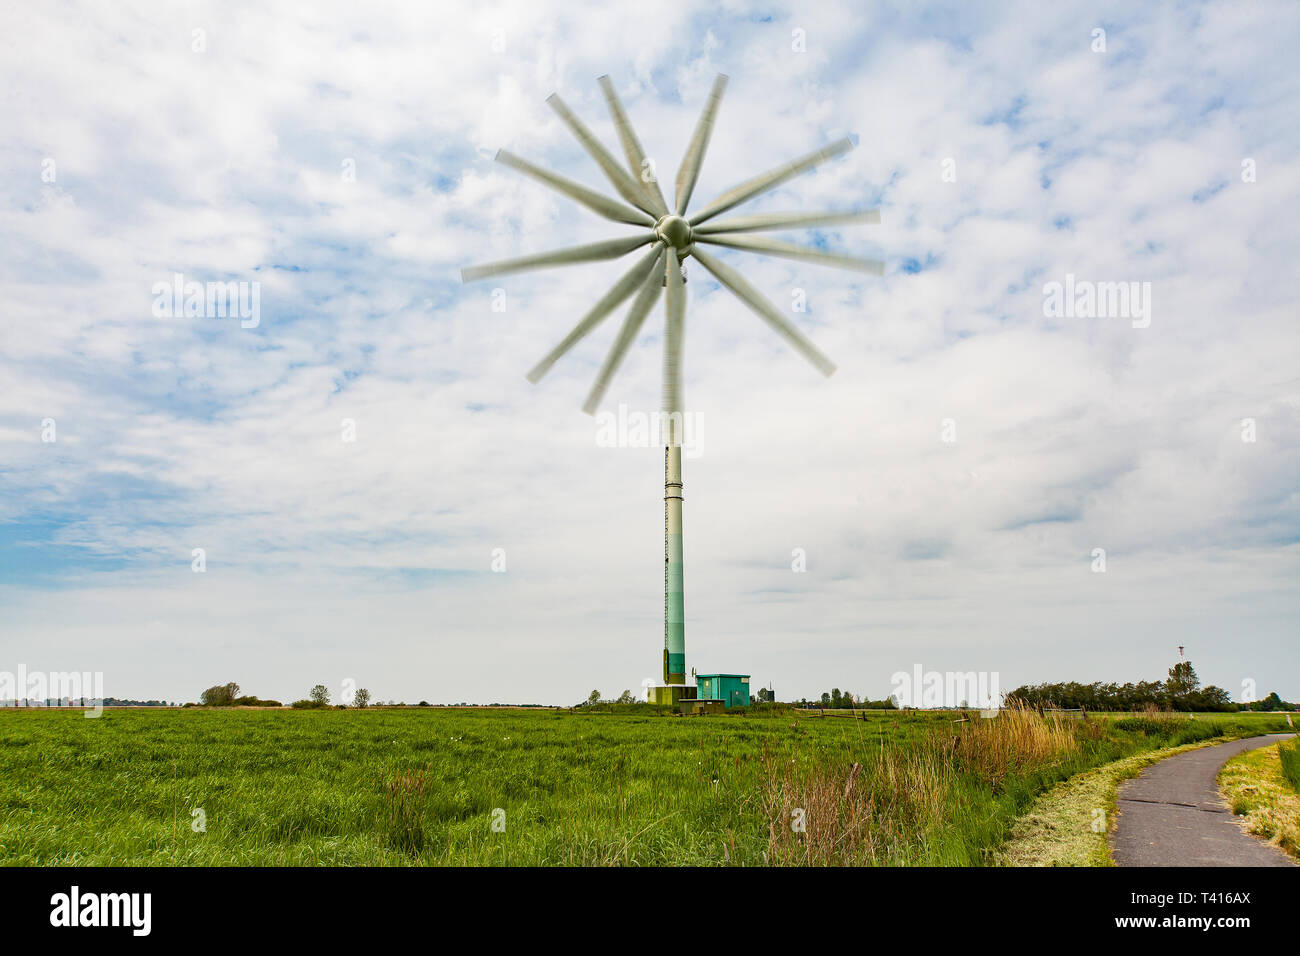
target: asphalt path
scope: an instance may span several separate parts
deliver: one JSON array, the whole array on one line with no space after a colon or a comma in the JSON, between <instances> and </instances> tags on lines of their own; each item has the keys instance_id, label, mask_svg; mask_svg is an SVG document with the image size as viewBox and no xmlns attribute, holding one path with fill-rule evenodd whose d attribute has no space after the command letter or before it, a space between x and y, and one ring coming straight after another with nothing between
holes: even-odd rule
<instances>
[{"instance_id":1,"label":"asphalt path","mask_svg":"<svg viewBox=\"0 0 1300 956\"><path fill-rule=\"evenodd\" d=\"M1247 833L1237 821L1221 795L1216 780L1219 769L1230 758L1245 751L1271 745L1294 734L1278 734L1248 738L1186 752L1155 763L1137 777L1121 783L1117 795L1119 815L1112 839L1113 858L1119 866L1255 866L1271 867L1296 865L1285 852Z\"/></svg>"}]
</instances>

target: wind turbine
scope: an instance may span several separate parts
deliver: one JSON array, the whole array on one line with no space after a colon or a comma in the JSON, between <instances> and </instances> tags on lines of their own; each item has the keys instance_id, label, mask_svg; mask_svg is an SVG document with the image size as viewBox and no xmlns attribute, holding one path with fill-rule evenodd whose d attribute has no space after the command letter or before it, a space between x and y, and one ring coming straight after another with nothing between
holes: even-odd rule
<instances>
[{"instance_id":1,"label":"wind turbine","mask_svg":"<svg viewBox=\"0 0 1300 956\"><path fill-rule=\"evenodd\" d=\"M836 367L804 334L738 272L699 247L707 245L805 261L882 275L884 263L820 251L749 233L880 222L878 208L836 212L780 212L715 219L722 214L853 148L847 137L744 181L689 216L688 209L728 78L718 74L677 173L673 207L668 206L649 161L608 76L598 79L627 161L625 168L556 93L546 101L596 162L621 199L615 199L501 149L495 159L557 191L609 220L637 227L634 235L461 269L462 282L536 269L620 258L647 245L651 248L598 300L565 337L526 374L535 385L550 368L630 296L633 302L582 408L593 415L662 290L666 290L662 401L665 454L665 605L664 688L657 689L661 703L695 695L685 685L681 438L683 409L682 364L686 302L683 260L693 258L827 377Z\"/></svg>"}]
</instances>

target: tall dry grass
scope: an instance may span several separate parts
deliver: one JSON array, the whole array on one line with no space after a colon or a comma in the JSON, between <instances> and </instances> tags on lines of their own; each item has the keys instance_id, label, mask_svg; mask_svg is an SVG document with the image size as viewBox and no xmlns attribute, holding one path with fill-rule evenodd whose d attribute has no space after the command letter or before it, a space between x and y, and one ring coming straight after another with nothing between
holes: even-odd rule
<instances>
[{"instance_id":1,"label":"tall dry grass","mask_svg":"<svg viewBox=\"0 0 1300 956\"><path fill-rule=\"evenodd\" d=\"M1052 762L1078 750L1076 731L1082 728L1082 722L1071 721L1056 714L1042 715L1027 707L1013 706L1002 710L999 717L971 722L952 741L952 758L961 770L973 774L996 787L1005 777Z\"/></svg>"},{"instance_id":2,"label":"tall dry grass","mask_svg":"<svg viewBox=\"0 0 1300 956\"><path fill-rule=\"evenodd\" d=\"M996 791L1007 777L1062 760L1079 749L1078 735L1086 732L1087 721L1066 721L1057 716L1044 716L1022 706L1004 709L998 718L970 720L955 733L935 735L903 747L865 748L860 758L831 768L766 759L762 798L769 823L768 863L778 864L831 865L894 864L923 861L943 829L960 825L968 809L967 788L977 784Z\"/></svg>"}]
</instances>

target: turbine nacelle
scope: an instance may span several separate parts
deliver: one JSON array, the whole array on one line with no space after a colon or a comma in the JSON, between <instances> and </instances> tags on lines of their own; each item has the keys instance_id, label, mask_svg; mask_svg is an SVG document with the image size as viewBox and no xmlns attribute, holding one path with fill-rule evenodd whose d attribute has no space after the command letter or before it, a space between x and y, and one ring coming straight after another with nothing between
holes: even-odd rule
<instances>
[{"instance_id":1,"label":"turbine nacelle","mask_svg":"<svg viewBox=\"0 0 1300 956\"><path fill-rule=\"evenodd\" d=\"M688 252L694 238L693 231L688 221L684 217L673 214L660 217L654 228L655 237L676 249L680 255Z\"/></svg>"}]
</instances>

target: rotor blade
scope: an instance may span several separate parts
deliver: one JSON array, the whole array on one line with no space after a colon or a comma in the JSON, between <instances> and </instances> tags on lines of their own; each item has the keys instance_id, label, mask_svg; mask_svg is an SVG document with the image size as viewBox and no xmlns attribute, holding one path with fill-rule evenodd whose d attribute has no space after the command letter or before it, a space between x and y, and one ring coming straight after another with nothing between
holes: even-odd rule
<instances>
[{"instance_id":1,"label":"rotor blade","mask_svg":"<svg viewBox=\"0 0 1300 956\"><path fill-rule=\"evenodd\" d=\"M836 157L853 148L853 142L846 137L796 160L791 161L739 185L716 199L700 212L689 218L690 225L694 226L752 198L823 162Z\"/></svg>"},{"instance_id":2,"label":"rotor blade","mask_svg":"<svg viewBox=\"0 0 1300 956\"><path fill-rule=\"evenodd\" d=\"M804 213L798 212L761 214L735 217L701 225L693 229L694 234L701 235L725 232L741 232L800 229L826 225L851 224L858 223L877 224L881 221L879 209L869 209L841 212Z\"/></svg>"},{"instance_id":3,"label":"rotor blade","mask_svg":"<svg viewBox=\"0 0 1300 956\"><path fill-rule=\"evenodd\" d=\"M593 134L583 121L575 115L557 94L552 94L547 101L578 140L601 167L606 176L625 200L655 218L653 211L637 184Z\"/></svg>"},{"instance_id":4,"label":"rotor blade","mask_svg":"<svg viewBox=\"0 0 1300 956\"><path fill-rule=\"evenodd\" d=\"M549 252L465 268L461 270L462 283L497 275L570 264L618 258L653 240L653 233L642 236L602 241Z\"/></svg>"},{"instance_id":5,"label":"rotor blade","mask_svg":"<svg viewBox=\"0 0 1300 956\"><path fill-rule=\"evenodd\" d=\"M636 134L608 75L598 78L627 159L633 180L640 183L643 194L659 216L667 215L669 211L656 178L647 183L643 178L648 166L644 150Z\"/></svg>"},{"instance_id":6,"label":"rotor blade","mask_svg":"<svg viewBox=\"0 0 1300 956\"><path fill-rule=\"evenodd\" d=\"M728 76L718 73L677 175L676 184L676 215L683 215L693 192L708 144L721 98L727 86Z\"/></svg>"},{"instance_id":7,"label":"rotor blade","mask_svg":"<svg viewBox=\"0 0 1300 956\"><path fill-rule=\"evenodd\" d=\"M612 347L602 366L583 406L583 412L594 415L612 379L617 372L660 293L663 281L659 266L662 258L662 252L650 271L633 303Z\"/></svg>"},{"instance_id":8,"label":"rotor blade","mask_svg":"<svg viewBox=\"0 0 1300 956\"><path fill-rule=\"evenodd\" d=\"M503 149L496 154L496 160L556 190L608 219L635 225L654 225L656 220L647 213L612 199L567 178L539 167Z\"/></svg>"},{"instance_id":9,"label":"rotor blade","mask_svg":"<svg viewBox=\"0 0 1300 956\"><path fill-rule=\"evenodd\" d=\"M669 245L666 251L665 280L667 288L663 375L663 412L667 417L682 412L682 359L686 305L685 289L680 270L680 261L675 248ZM668 417L670 444L678 444L680 439L678 418Z\"/></svg>"},{"instance_id":10,"label":"rotor blade","mask_svg":"<svg viewBox=\"0 0 1300 956\"><path fill-rule=\"evenodd\" d=\"M878 275L884 275L884 262L836 254L764 237L745 237L726 234L696 236L696 242L724 246L756 253L804 261Z\"/></svg>"},{"instance_id":11,"label":"rotor blade","mask_svg":"<svg viewBox=\"0 0 1300 956\"><path fill-rule=\"evenodd\" d=\"M654 269L661 252L660 243L656 243L655 247L635 264L592 308L577 324L570 333L527 374L527 379L535 385L557 361L593 329L611 312L640 286L645 279L648 271Z\"/></svg>"},{"instance_id":12,"label":"rotor blade","mask_svg":"<svg viewBox=\"0 0 1300 956\"><path fill-rule=\"evenodd\" d=\"M822 353L767 299L747 282L739 273L702 251L696 245L691 255L752 310L762 318L793 347L812 363L823 375L830 376L835 370L835 365Z\"/></svg>"}]
</instances>

